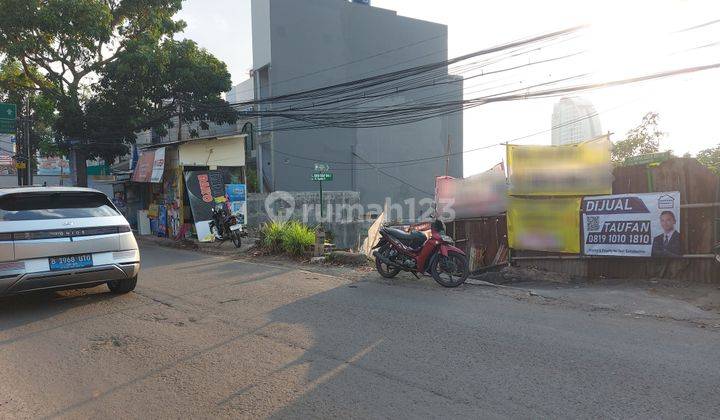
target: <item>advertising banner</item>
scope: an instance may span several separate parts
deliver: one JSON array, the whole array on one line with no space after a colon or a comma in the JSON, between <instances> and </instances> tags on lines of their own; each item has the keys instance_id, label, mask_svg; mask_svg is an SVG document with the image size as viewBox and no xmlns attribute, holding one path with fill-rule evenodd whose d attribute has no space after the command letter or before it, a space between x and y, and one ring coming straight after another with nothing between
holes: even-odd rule
<instances>
[{"instance_id":1,"label":"advertising banner","mask_svg":"<svg viewBox=\"0 0 720 420\"><path fill-rule=\"evenodd\" d=\"M157 232L159 236L167 236L167 207L163 205L158 207L158 232Z\"/></svg>"},{"instance_id":2,"label":"advertising banner","mask_svg":"<svg viewBox=\"0 0 720 420\"><path fill-rule=\"evenodd\" d=\"M508 238L510 247L519 250L529 250L571 253L580 253L580 198L547 198L539 199L510 197L508 203L507 221L508 227Z\"/></svg>"},{"instance_id":3,"label":"advertising banner","mask_svg":"<svg viewBox=\"0 0 720 420\"><path fill-rule=\"evenodd\" d=\"M158 183L162 182L165 164L165 153L166 149L164 147L155 150L151 175L150 180L151 183Z\"/></svg>"},{"instance_id":4,"label":"advertising banner","mask_svg":"<svg viewBox=\"0 0 720 420\"><path fill-rule=\"evenodd\" d=\"M219 204L226 204L226 192L222 174L220 171L214 170L208 171L190 171L185 173L185 183L189 201L199 241L204 242L209 242L213 241L213 236L210 231L209 223L212 219L212 209Z\"/></svg>"},{"instance_id":5,"label":"advertising banner","mask_svg":"<svg viewBox=\"0 0 720 420\"><path fill-rule=\"evenodd\" d=\"M582 208L584 254L589 255L648 257L679 257L683 255L680 231L680 192L662 192L660 193L630 194L588 197L584 197Z\"/></svg>"},{"instance_id":6,"label":"advertising banner","mask_svg":"<svg viewBox=\"0 0 720 420\"><path fill-rule=\"evenodd\" d=\"M51 176L70 175L70 165L69 161L64 159L60 157L40 157L37 159L38 165L37 170L37 174L43 176Z\"/></svg>"},{"instance_id":7,"label":"advertising banner","mask_svg":"<svg viewBox=\"0 0 720 420\"><path fill-rule=\"evenodd\" d=\"M247 223L246 217L247 213L246 192L246 184L226 184L226 192L229 202L231 213L237 217L239 222L244 225Z\"/></svg>"},{"instance_id":8,"label":"advertising banner","mask_svg":"<svg viewBox=\"0 0 720 420\"><path fill-rule=\"evenodd\" d=\"M165 147L154 150L143 151L139 158L133 173L132 180L134 182L159 183L162 181L165 163Z\"/></svg>"},{"instance_id":9,"label":"advertising banner","mask_svg":"<svg viewBox=\"0 0 720 420\"><path fill-rule=\"evenodd\" d=\"M136 166L133 173L132 180L134 182L149 182L152 175L152 171L154 159L154 151L145 151L141 153Z\"/></svg>"},{"instance_id":10,"label":"advertising banner","mask_svg":"<svg viewBox=\"0 0 720 420\"><path fill-rule=\"evenodd\" d=\"M570 196L611 194L612 188L611 141L606 137L572 145L561 146L507 145L507 155L509 184L509 194L528 196Z\"/></svg>"},{"instance_id":11,"label":"advertising banner","mask_svg":"<svg viewBox=\"0 0 720 420\"><path fill-rule=\"evenodd\" d=\"M450 177L436 177L436 194L437 212L440 218L447 221L497 215L507 211L507 186L504 165L500 163L487 171L476 175L461 179L457 179Z\"/></svg>"}]
</instances>

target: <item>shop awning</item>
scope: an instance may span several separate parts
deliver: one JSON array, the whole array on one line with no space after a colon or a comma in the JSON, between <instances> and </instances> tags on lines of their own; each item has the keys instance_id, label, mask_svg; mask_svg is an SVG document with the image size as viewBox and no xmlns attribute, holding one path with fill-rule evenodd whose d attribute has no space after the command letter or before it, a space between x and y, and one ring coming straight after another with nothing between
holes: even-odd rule
<instances>
[{"instance_id":1,"label":"shop awning","mask_svg":"<svg viewBox=\"0 0 720 420\"><path fill-rule=\"evenodd\" d=\"M153 150L146 150L142 152L133 173L132 180L134 182L159 183L162 182L165 164L165 147L164 147Z\"/></svg>"}]
</instances>

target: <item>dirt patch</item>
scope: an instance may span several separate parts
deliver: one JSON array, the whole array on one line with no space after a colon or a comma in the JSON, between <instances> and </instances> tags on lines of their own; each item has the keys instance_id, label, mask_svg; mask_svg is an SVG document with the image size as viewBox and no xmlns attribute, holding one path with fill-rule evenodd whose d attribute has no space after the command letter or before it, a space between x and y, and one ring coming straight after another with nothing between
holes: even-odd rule
<instances>
[{"instance_id":1,"label":"dirt patch","mask_svg":"<svg viewBox=\"0 0 720 420\"><path fill-rule=\"evenodd\" d=\"M173 325L179 327L184 327L187 323L181 319L176 319L165 314L161 313L147 313L138 317L141 321L154 322Z\"/></svg>"},{"instance_id":2,"label":"dirt patch","mask_svg":"<svg viewBox=\"0 0 720 420\"><path fill-rule=\"evenodd\" d=\"M128 335L124 335L120 336L116 335L110 335L108 336L94 336L89 339L90 343L90 350L95 351L100 351L114 349L123 349L137 342L138 338Z\"/></svg>"},{"instance_id":3,"label":"dirt patch","mask_svg":"<svg viewBox=\"0 0 720 420\"><path fill-rule=\"evenodd\" d=\"M535 283L539 282L548 283L571 284L577 283L584 280L578 277L566 274L546 271L530 268L522 268L509 266L495 272L488 272L474 276L475 279L491 283L498 284Z\"/></svg>"},{"instance_id":4,"label":"dirt patch","mask_svg":"<svg viewBox=\"0 0 720 420\"><path fill-rule=\"evenodd\" d=\"M365 254L358 253L354 253L343 251L333 251L325 257L325 262L333 264L344 265L357 267L362 266L369 266L369 260Z\"/></svg>"}]
</instances>

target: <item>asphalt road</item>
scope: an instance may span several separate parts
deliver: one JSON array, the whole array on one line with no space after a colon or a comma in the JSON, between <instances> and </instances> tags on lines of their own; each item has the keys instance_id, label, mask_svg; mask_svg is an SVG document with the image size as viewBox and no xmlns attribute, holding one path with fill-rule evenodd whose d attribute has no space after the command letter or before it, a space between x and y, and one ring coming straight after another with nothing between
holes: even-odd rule
<instances>
[{"instance_id":1,"label":"asphalt road","mask_svg":"<svg viewBox=\"0 0 720 420\"><path fill-rule=\"evenodd\" d=\"M496 289L470 286L448 291L426 280L385 281L374 275L358 281L284 267L243 262L153 246L142 249L144 265L137 293L112 298L104 288L0 299L0 418L212 418L216 417L341 418L579 418L720 418L720 334L689 324L575 309L546 303Z\"/></svg>"}]
</instances>

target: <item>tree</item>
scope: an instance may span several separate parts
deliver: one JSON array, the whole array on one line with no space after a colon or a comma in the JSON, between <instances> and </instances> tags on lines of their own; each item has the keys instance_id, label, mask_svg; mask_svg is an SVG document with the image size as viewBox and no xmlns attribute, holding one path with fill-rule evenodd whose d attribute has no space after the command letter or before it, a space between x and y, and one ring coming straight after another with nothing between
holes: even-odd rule
<instances>
[{"instance_id":1,"label":"tree","mask_svg":"<svg viewBox=\"0 0 720 420\"><path fill-rule=\"evenodd\" d=\"M20 112L26 115L27 111L24 107L26 98L30 109L30 117L32 121L30 133L30 158L34 160L34 152L39 150L41 155L45 156L59 153L55 141L52 128L56 120L55 105L52 98L36 90L27 88L32 85L32 81L26 76L20 63L16 60L6 58L0 64L0 102L5 102L17 105ZM34 67L30 69L35 79L46 83L41 73ZM21 147L16 152L21 155L26 155L27 151L23 149L24 143L20 142ZM17 130L20 136L25 136L22 132L22 125ZM2 150L9 153L8 145L3 145Z\"/></svg>"},{"instance_id":2,"label":"tree","mask_svg":"<svg viewBox=\"0 0 720 420\"><path fill-rule=\"evenodd\" d=\"M615 143L612 152L612 159L614 164L618 165L630 157L652 153L659 152L661 140L667 135L659 129L659 114L654 112L649 112L644 116L640 125L628 131L625 139Z\"/></svg>"},{"instance_id":3,"label":"tree","mask_svg":"<svg viewBox=\"0 0 720 420\"><path fill-rule=\"evenodd\" d=\"M238 114L219 96L220 92L228 91L231 86L229 75L224 64L189 40L177 41L168 38L152 49L130 47L127 52L104 69L101 80L96 89L98 94L88 102L87 110L91 117L87 127L95 138L106 138L119 135L130 136L140 125L144 129L152 129L163 135L172 123L170 118L179 116L181 125L199 120L201 128L207 129L209 121L220 123L234 123ZM117 118L118 113L124 114L127 118ZM197 132L191 130L191 135L197 136Z\"/></svg>"},{"instance_id":4,"label":"tree","mask_svg":"<svg viewBox=\"0 0 720 420\"><path fill-rule=\"evenodd\" d=\"M18 62L29 82L25 89L40 92L52 99L57 110L54 128L61 138L63 148L75 150L78 166L78 184L86 185L85 159L99 157L109 161L128 152L127 145L134 142L136 132L147 129L162 130L172 125L171 116L180 115L183 122L198 121L204 126L209 122L235 122L236 114L220 95L231 88L230 76L225 65L191 41L176 41L172 37L184 28L185 23L172 17L181 9L182 0L0 0L0 53Z\"/></svg>"},{"instance_id":5,"label":"tree","mask_svg":"<svg viewBox=\"0 0 720 420\"><path fill-rule=\"evenodd\" d=\"M717 147L705 149L699 152L697 156L698 161L707 167L716 174L720 176L720 143Z\"/></svg>"}]
</instances>

